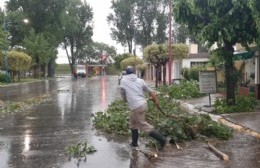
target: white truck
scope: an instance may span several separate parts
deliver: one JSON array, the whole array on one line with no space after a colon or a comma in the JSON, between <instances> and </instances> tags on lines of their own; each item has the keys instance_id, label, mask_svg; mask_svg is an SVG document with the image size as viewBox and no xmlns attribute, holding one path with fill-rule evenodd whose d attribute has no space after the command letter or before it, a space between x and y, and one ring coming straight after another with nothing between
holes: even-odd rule
<instances>
[{"instance_id":1,"label":"white truck","mask_svg":"<svg viewBox=\"0 0 260 168\"><path fill-rule=\"evenodd\" d=\"M86 70L86 65L78 64L79 65L75 65L74 68L74 77L76 78L80 76L80 77L85 78L87 73Z\"/></svg>"}]
</instances>

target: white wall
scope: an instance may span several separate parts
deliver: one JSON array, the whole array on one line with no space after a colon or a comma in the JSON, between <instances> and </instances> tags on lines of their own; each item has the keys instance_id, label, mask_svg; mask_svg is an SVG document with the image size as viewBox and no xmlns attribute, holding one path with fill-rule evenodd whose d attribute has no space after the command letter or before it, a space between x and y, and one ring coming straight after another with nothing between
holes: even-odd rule
<instances>
[{"instance_id":1,"label":"white wall","mask_svg":"<svg viewBox=\"0 0 260 168\"><path fill-rule=\"evenodd\" d=\"M198 52L198 45L196 44L189 44L189 53L192 54L197 54Z\"/></svg>"},{"instance_id":2,"label":"white wall","mask_svg":"<svg viewBox=\"0 0 260 168\"><path fill-rule=\"evenodd\" d=\"M246 60L245 69L245 74L246 72L245 77L246 79L244 80L252 80L250 77L251 74L254 73L255 73L255 62L254 58L252 59L250 59Z\"/></svg>"},{"instance_id":3,"label":"white wall","mask_svg":"<svg viewBox=\"0 0 260 168\"><path fill-rule=\"evenodd\" d=\"M208 62L209 60L209 58L196 58L194 59L183 59L182 62L182 68L190 68L191 62Z\"/></svg>"}]
</instances>

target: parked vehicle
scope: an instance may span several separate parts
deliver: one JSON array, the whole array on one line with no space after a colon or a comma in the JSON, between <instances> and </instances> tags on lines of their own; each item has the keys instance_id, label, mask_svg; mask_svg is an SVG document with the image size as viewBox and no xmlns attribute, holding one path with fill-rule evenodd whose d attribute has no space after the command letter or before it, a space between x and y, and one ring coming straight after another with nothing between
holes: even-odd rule
<instances>
[{"instance_id":1,"label":"parked vehicle","mask_svg":"<svg viewBox=\"0 0 260 168\"><path fill-rule=\"evenodd\" d=\"M79 65L75 65L74 70L74 77L76 78L80 76L80 77L85 78L87 73L86 70L86 66L85 65L81 65L77 64Z\"/></svg>"}]
</instances>

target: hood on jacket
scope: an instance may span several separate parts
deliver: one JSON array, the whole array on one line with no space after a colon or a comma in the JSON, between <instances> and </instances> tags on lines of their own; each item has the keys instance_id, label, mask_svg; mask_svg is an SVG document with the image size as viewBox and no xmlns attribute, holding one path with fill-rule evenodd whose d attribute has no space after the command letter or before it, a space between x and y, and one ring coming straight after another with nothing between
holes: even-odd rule
<instances>
[{"instance_id":1,"label":"hood on jacket","mask_svg":"<svg viewBox=\"0 0 260 168\"><path fill-rule=\"evenodd\" d=\"M125 76L127 80L134 81L136 81L138 78L136 74L129 74Z\"/></svg>"}]
</instances>

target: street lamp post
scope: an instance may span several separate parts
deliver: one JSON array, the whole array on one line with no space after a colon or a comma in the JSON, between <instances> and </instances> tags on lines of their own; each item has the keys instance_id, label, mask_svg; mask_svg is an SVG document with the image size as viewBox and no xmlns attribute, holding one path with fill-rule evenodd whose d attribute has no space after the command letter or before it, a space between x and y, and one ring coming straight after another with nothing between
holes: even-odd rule
<instances>
[{"instance_id":1,"label":"street lamp post","mask_svg":"<svg viewBox=\"0 0 260 168\"><path fill-rule=\"evenodd\" d=\"M7 37L8 39L7 34L7 27L9 23L9 25L13 22L9 22L7 23L6 19L6 15L4 12L4 26L3 24L5 39L5 71L6 69L5 80L7 84L9 80L8 77L8 50ZM29 20L28 19L23 19L22 22L27 23L25 24L29 23Z\"/></svg>"},{"instance_id":2,"label":"street lamp post","mask_svg":"<svg viewBox=\"0 0 260 168\"><path fill-rule=\"evenodd\" d=\"M7 43L7 39L6 24L6 16L4 13L4 28L5 42L5 68L6 70L5 81L8 82L8 54Z\"/></svg>"},{"instance_id":3,"label":"street lamp post","mask_svg":"<svg viewBox=\"0 0 260 168\"><path fill-rule=\"evenodd\" d=\"M171 20L172 22L172 15L171 17L172 13L172 10L171 12L172 8L172 2L173 1L169 0L169 51L170 49L169 54L169 85L170 85L172 81L171 82L172 78L172 25Z\"/></svg>"}]
</instances>

